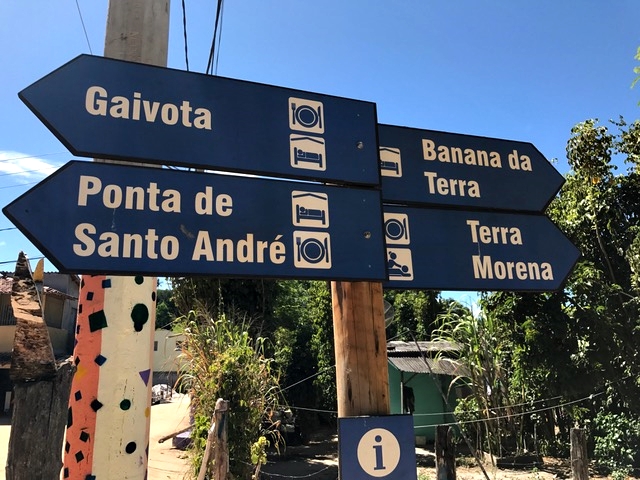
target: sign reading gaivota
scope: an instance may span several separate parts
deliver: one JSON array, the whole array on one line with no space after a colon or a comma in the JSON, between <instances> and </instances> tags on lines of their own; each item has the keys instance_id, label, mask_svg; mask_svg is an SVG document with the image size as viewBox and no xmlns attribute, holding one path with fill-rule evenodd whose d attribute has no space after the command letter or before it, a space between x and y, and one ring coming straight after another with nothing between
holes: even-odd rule
<instances>
[{"instance_id":1,"label":"sign reading gaivota","mask_svg":"<svg viewBox=\"0 0 640 480\"><path fill-rule=\"evenodd\" d=\"M384 224L387 253L388 280L384 287L399 289L407 288L420 289L480 291L485 290L533 291L555 291L561 287L580 255L578 250L545 215L500 213L481 211L461 211L390 206L384 206Z\"/></svg>"},{"instance_id":2,"label":"sign reading gaivota","mask_svg":"<svg viewBox=\"0 0 640 480\"><path fill-rule=\"evenodd\" d=\"M564 183L564 179L534 146L529 143L386 125L379 125L380 164L383 198L385 202L408 204L535 212L542 212Z\"/></svg>"},{"instance_id":3,"label":"sign reading gaivota","mask_svg":"<svg viewBox=\"0 0 640 480\"><path fill-rule=\"evenodd\" d=\"M380 184L376 135L376 108L374 103L343 98L93 56L81 55L22 91L19 96L25 103L68 149L76 155L261 174L294 178L372 185Z\"/></svg>"},{"instance_id":4,"label":"sign reading gaivota","mask_svg":"<svg viewBox=\"0 0 640 480\"><path fill-rule=\"evenodd\" d=\"M227 276L314 279L383 280L386 276L380 193L374 190L275 180L76 161L68 164L4 208L3 212L62 272L167 275L214 275Z\"/></svg>"}]
</instances>

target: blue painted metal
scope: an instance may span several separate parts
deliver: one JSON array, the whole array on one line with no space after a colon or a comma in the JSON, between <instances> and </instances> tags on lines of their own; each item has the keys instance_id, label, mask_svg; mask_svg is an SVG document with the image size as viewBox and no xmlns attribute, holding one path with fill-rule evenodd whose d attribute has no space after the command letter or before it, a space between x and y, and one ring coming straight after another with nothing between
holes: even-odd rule
<instances>
[{"instance_id":1,"label":"blue painted metal","mask_svg":"<svg viewBox=\"0 0 640 480\"><path fill-rule=\"evenodd\" d=\"M89 273L168 275L218 275L222 276L353 280L383 280L386 275L380 194L378 190L249 177L201 173L90 162L72 161L4 208L2 212L62 271Z\"/></svg>"},{"instance_id":2,"label":"blue painted metal","mask_svg":"<svg viewBox=\"0 0 640 480\"><path fill-rule=\"evenodd\" d=\"M534 146L530 143L386 125L378 125L381 164L383 201L391 203L454 207L468 209L483 209L530 212L543 212L564 183L564 179Z\"/></svg>"},{"instance_id":3,"label":"blue painted metal","mask_svg":"<svg viewBox=\"0 0 640 480\"><path fill-rule=\"evenodd\" d=\"M347 417L338 419L340 478L352 480L368 480L376 478L383 478L387 480L415 480L417 476L413 419L412 415L390 415L384 416Z\"/></svg>"},{"instance_id":4,"label":"blue painted metal","mask_svg":"<svg viewBox=\"0 0 640 480\"><path fill-rule=\"evenodd\" d=\"M554 291L560 289L580 255L579 251L546 216L538 214L522 214L418 208L385 205L383 209L385 218L385 234L389 280L383 285L388 288L405 289L465 290L470 291L497 290L522 291Z\"/></svg>"},{"instance_id":5,"label":"blue painted metal","mask_svg":"<svg viewBox=\"0 0 640 480\"><path fill-rule=\"evenodd\" d=\"M376 107L374 103L195 73L87 55L80 55L19 93L20 98L74 155L101 158L141 161L165 165L176 165L343 183L379 185L379 177L376 132Z\"/></svg>"}]
</instances>

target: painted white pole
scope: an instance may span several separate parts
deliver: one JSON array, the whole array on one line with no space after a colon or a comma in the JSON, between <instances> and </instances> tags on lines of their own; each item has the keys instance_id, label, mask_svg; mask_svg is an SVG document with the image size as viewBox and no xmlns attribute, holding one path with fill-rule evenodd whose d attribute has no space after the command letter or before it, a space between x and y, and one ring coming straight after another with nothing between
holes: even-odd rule
<instances>
[{"instance_id":1,"label":"painted white pole","mask_svg":"<svg viewBox=\"0 0 640 480\"><path fill-rule=\"evenodd\" d=\"M130 479L143 480L147 477L153 344L155 324L156 277L84 276L81 291L74 357L77 368L70 395L68 424L64 454L63 478L75 480L115 480ZM110 0L105 43L105 57L166 66L168 45L169 0Z\"/></svg>"}]
</instances>

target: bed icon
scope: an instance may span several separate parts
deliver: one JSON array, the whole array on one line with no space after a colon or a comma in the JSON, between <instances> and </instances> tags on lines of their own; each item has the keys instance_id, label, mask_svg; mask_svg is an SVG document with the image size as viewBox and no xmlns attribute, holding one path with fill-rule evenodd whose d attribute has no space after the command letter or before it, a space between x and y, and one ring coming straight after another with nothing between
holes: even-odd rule
<instances>
[{"instance_id":1,"label":"bed icon","mask_svg":"<svg viewBox=\"0 0 640 480\"><path fill-rule=\"evenodd\" d=\"M309 136L297 134L290 134L290 163L292 167L297 168L322 171L326 171L326 163L325 144L324 140L320 137Z\"/></svg>"},{"instance_id":2,"label":"bed icon","mask_svg":"<svg viewBox=\"0 0 640 480\"><path fill-rule=\"evenodd\" d=\"M380 164L379 162L380 171L382 176L398 177L402 177L401 152L399 148L387 147L379 147L379 156Z\"/></svg>"},{"instance_id":3,"label":"bed icon","mask_svg":"<svg viewBox=\"0 0 640 480\"><path fill-rule=\"evenodd\" d=\"M311 192L305 191L292 191L292 223L296 226L318 228L328 228L329 224L329 214L328 195L324 193Z\"/></svg>"}]
</instances>

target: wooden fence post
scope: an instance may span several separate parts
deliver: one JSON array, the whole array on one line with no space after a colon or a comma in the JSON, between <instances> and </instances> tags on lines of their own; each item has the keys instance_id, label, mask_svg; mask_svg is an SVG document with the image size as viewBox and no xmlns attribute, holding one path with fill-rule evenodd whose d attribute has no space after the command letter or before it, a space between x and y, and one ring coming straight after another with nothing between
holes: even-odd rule
<instances>
[{"instance_id":1,"label":"wooden fence post","mask_svg":"<svg viewBox=\"0 0 640 480\"><path fill-rule=\"evenodd\" d=\"M456 480L455 455L455 451L452 442L452 431L449 426L439 425L436 428L436 442L435 446L436 458L436 474L437 480Z\"/></svg>"},{"instance_id":2,"label":"wooden fence post","mask_svg":"<svg viewBox=\"0 0 640 480\"><path fill-rule=\"evenodd\" d=\"M229 468L229 456L227 438L227 420L228 402L220 398L216 402L214 414L212 418L212 423L208 433L206 446L197 480L205 480L207 471L212 458L213 451L214 473L213 479L218 480L226 480Z\"/></svg>"},{"instance_id":3,"label":"wooden fence post","mask_svg":"<svg viewBox=\"0 0 640 480\"><path fill-rule=\"evenodd\" d=\"M570 448L572 477L576 480L589 480L588 467L587 444L585 433L583 429L576 428L572 428L570 432Z\"/></svg>"}]
</instances>

